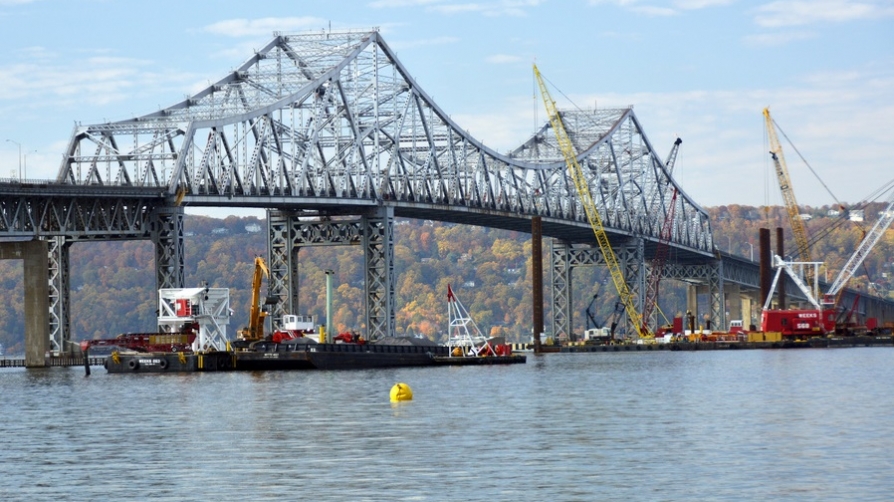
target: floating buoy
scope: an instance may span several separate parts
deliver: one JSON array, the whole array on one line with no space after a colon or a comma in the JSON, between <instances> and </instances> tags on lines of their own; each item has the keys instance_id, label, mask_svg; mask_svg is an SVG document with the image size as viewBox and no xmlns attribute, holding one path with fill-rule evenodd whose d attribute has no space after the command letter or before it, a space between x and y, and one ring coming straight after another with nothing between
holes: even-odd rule
<instances>
[{"instance_id":1,"label":"floating buoy","mask_svg":"<svg viewBox=\"0 0 894 502\"><path fill-rule=\"evenodd\" d=\"M390 398L391 402L409 401L413 399L413 394L411 388L407 384L403 383L396 383L391 389L390 394Z\"/></svg>"}]
</instances>

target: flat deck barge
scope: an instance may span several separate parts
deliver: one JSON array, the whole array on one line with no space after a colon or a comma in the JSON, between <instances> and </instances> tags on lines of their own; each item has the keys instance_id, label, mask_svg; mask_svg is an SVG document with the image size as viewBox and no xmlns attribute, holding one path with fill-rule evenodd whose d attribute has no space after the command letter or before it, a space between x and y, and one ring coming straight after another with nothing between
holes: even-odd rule
<instances>
[{"instance_id":1,"label":"flat deck barge","mask_svg":"<svg viewBox=\"0 0 894 502\"><path fill-rule=\"evenodd\" d=\"M592 345L583 344L575 345L549 346L552 352L616 352L639 351L689 351L722 350L784 349L799 348L834 348L894 346L894 337L887 335L881 336L817 337L804 340L789 340L770 342L676 342L668 343Z\"/></svg>"},{"instance_id":2,"label":"flat deck barge","mask_svg":"<svg viewBox=\"0 0 894 502\"><path fill-rule=\"evenodd\" d=\"M485 364L492 365L524 363L527 358L521 354L502 356L474 357L450 357L446 346L415 345L335 344L328 343L292 345L267 343L246 351L211 352L202 354L161 352L145 353L114 353L106 359L104 366L109 373L227 371L308 370L357 369L395 367L411 367Z\"/></svg>"}]
</instances>

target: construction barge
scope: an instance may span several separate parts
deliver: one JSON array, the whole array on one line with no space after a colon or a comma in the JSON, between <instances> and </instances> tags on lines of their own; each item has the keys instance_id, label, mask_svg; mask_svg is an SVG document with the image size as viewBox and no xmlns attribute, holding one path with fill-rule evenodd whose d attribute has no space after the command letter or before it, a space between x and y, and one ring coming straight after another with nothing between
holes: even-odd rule
<instances>
[{"instance_id":1,"label":"construction barge","mask_svg":"<svg viewBox=\"0 0 894 502\"><path fill-rule=\"evenodd\" d=\"M639 344L608 344L596 345L588 344L553 346L552 352L572 353L583 352L680 351L741 350L774 349L837 348L872 347L894 347L894 338L889 335L883 336L819 337L797 340L759 341L722 341L700 342L682 342Z\"/></svg>"},{"instance_id":2,"label":"construction barge","mask_svg":"<svg viewBox=\"0 0 894 502\"><path fill-rule=\"evenodd\" d=\"M109 373L140 373L354 369L485 364L514 364L526 362L526 355L512 353L511 347L500 341L458 332L471 320L468 316L450 323L455 326L447 345L439 345L425 338L409 337L389 337L371 342L347 333L329 339L316 331L312 316L284 315L281 328L264 337L261 328L265 314L253 311L249 327L241 331L237 340L231 341L226 338L226 326L230 323L229 292L226 288L159 289L159 333L126 334L110 339L83 341L81 347L87 359L92 347L110 347L114 351L105 359L104 366Z\"/></svg>"},{"instance_id":3,"label":"construction barge","mask_svg":"<svg viewBox=\"0 0 894 502\"><path fill-rule=\"evenodd\" d=\"M316 344L306 346L306 350L286 351L279 350L242 352L226 351L197 354L161 352L151 353L114 353L105 359L104 366L109 373L136 373L243 371L358 369L455 365L506 364L526 363L526 356L522 354L473 358L450 357L445 346L432 347L405 345L374 345Z\"/></svg>"}]
</instances>

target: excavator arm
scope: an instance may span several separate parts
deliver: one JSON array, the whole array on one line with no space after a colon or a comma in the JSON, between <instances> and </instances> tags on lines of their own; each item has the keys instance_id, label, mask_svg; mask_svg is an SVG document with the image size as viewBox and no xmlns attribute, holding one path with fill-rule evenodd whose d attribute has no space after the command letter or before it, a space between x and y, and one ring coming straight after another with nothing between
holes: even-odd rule
<instances>
[{"instance_id":1,"label":"excavator arm","mask_svg":"<svg viewBox=\"0 0 894 502\"><path fill-rule=\"evenodd\" d=\"M256 257L255 262L255 266L252 283L252 293L249 317L249 323L247 327L240 331L239 338L248 341L256 341L264 338L264 321L267 313L262 311L260 303L260 292L263 278L270 275L263 258Z\"/></svg>"}]
</instances>

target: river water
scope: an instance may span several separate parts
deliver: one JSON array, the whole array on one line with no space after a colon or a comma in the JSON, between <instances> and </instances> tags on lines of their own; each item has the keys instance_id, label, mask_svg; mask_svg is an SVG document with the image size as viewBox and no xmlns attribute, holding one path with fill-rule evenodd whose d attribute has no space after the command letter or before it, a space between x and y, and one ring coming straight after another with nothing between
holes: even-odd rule
<instances>
[{"instance_id":1,"label":"river water","mask_svg":"<svg viewBox=\"0 0 894 502\"><path fill-rule=\"evenodd\" d=\"M68 500L226 500L463 501L730 500L865 501L894 499L894 348L851 348L688 352L640 352L530 355L525 365L302 372L110 375L97 366L87 378L82 368L0 369L0 501ZM390 404L389 391L396 382L408 383L414 394L413 401Z\"/></svg>"}]
</instances>

